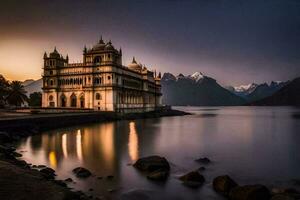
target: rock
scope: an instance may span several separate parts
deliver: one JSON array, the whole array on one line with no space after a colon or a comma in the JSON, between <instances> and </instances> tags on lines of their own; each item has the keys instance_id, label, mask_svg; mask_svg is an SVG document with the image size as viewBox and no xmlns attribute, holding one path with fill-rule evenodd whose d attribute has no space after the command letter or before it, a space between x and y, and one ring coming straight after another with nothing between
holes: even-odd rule
<instances>
[{"instance_id":1,"label":"rock","mask_svg":"<svg viewBox=\"0 0 300 200\"><path fill-rule=\"evenodd\" d=\"M197 171L194 171L190 172L178 178L182 181L183 181L183 184L190 187L198 187L202 185L205 181L205 178Z\"/></svg>"},{"instance_id":2,"label":"rock","mask_svg":"<svg viewBox=\"0 0 300 200\"><path fill-rule=\"evenodd\" d=\"M153 172L159 170L169 171L170 170L170 166L168 162L164 157L156 156L148 156L150 157L146 157L138 159L133 165L136 168L142 171L149 172Z\"/></svg>"},{"instance_id":3,"label":"rock","mask_svg":"<svg viewBox=\"0 0 300 200\"><path fill-rule=\"evenodd\" d=\"M22 154L16 152L12 152L12 155L15 157L22 157Z\"/></svg>"},{"instance_id":4,"label":"rock","mask_svg":"<svg viewBox=\"0 0 300 200\"><path fill-rule=\"evenodd\" d=\"M73 179L72 178L68 178L63 181L67 182L73 182Z\"/></svg>"},{"instance_id":5,"label":"rock","mask_svg":"<svg viewBox=\"0 0 300 200\"><path fill-rule=\"evenodd\" d=\"M296 189L290 188L285 188L280 187L276 188L272 188L271 192L273 195L280 194L288 193L293 194L299 194L299 193Z\"/></svg>"},{"instance_id":6,"label":"rock","mask_svg":"<svg viewBox=\"0 0 300 200\"><path fill-rule=\"evenodd\" d=\"M134 189L136 190L132 190L125 193L121 194L121 198L119 199L124 200L146 200L151 199L151 196L152 198L154 193L155 195L155 192L148 190L138 189Z\"/></svg>"},{"instance_id":7,"label":"rock","mask_svg":"<svg viewBox=\"0 0 300 200\"><path fill-rule=\"evenodd\" d=\"M30 166L25 162L27 161L21 160L15 160L15 164L22 167L30 168Z\"/></svg>"},{"instance_id":8,"label":"rock","mask_svg":"<svg viewBox=\"0 0 300 200\"><path fill-rule=\"evenodd\" d=\"M0 132L0 141L4 143L8 143L13 141L13 140L11 136L12 135L7 134L9 133L4 132Z\"/></svg>"},{"instance_id":9,"label":"rock","mask_svg":"<svg viewBox=\"0 0 300 200\"><path fill-rule=\"evenodd\" d=\"M206 168L202 166L203 167L199 167L198 170L198 171L202 171L206 170Z\"/></svg>"},{"instance_id":10,"label":"rock","mask_svg":"<svg viewBox=\"0 0 300 200\"><path fill-rule=\"evenodd\" d=\"M110 193L117 191L114 189L109 189L107 191Z\"/></svg>"},{"instance_id":11,"label":"rock","mask_svg":"<svg viewBox=\"0 0 300 200\"><path fill-rule=\"evenodd\" d=\"M8 153L6 154L14 152L16 149L15 148L10 146L0 145L0 153Z\"/></svg>"},{"instance_id":12,"label":"rock","mask_svg":"<svg viewBox=\"0 0 300 200\"><path fill-rule=\"evenodd\" d=\"M109 175L105 178L109 179L113 179L115 177L113 175Z\"/></svg>"},{"instance_id":13,"label":"rock","mask_svg":"<svg viewBox=\"0 0 300 200\"><path fill-rule=\"evenodd\" d=\"M37 165L37 168L46 168L46 166L44 165Z\"/></svg>"},{"instance_id":14,"label":"rock","mask_svg":"<svg viewBox=\"0 0 300 200\"><path fill-rule=\"evenodd\" d=\"M278 195L274 195L271 199L272 200L295 200L297 199L292 196L285 194L276 194Z\"/></svg>"},{"instance_id":15,"label":"rock","mask_svg":"<svg viewBox=\"0 0 300 200\"><path fill-rule=\"evenodd\" d=\"M270 199L270 193L268 189L264 186L262 185L247 185L243 186L238 186L232 189L229 194L229 199L232 200L266 200Z\"/></svg>"},{"instance_id":16,"label":"rock","mask_svg":"<svg viewBox=\"0 0 300 200\"><path fill-rule=\"evenodd\" d=\"M158 170L153 172L152 172L148 175L147 176L148 179L156 181L163 181L167 179L169 174L169 172L165 170Z\"/></svg>"},{"instance_id":17,"label":"rock","mask_svg":"<svg viewBox=\"0 0 300 200\"><path fill-rule=\"evenodd\" d=\"M48 179L54 179L55 174L55 170L54 170L50 168L47 167L42 169L41 168L40 172L43 173L44 177Z\"/></svg>"},{"instance_id":18,"label":"rock","mask_svg":"<svg viewBox=\"0 0 300 200\"><path fill-rule=\"evenodd\" d=\"M230 191L235 187L239 185L232 179L227 175L223 175L225 176L220 176L216 177L213 181L213 187L215 191L223 195L224 196L228 196Z\"/></svg>"},{"instance_id":19,"label":"rock","mask_svg":"<svg viewBox=\"0 0 300 200\"><path fill-rule=\"evenodd\" d=\"M61 186L66 187L67 187L67 184L61 180L54 180L55 183Z\"/></svg>"},{"instance_id":20,"label":"rock","mask_svg":"<svg viewBox=\"0 0 300 200\"><path fill-rule=\"evenodd\" d=\"M194 161L199 162L205 164L207 164L211 162L209 158L205 157L197 159Z\"/></svg>"},{"instance_id":21,"label":"rock","mask_svg":"<svg viewBox=\"0 0 300 200\"><path fill-rule=\"evenodd\" d=\"M86 178L90 176L91 176L91 172L89 170L82 167L78 167L72 170L75 175L80 178Z\"/></svg>"}]
</instances>

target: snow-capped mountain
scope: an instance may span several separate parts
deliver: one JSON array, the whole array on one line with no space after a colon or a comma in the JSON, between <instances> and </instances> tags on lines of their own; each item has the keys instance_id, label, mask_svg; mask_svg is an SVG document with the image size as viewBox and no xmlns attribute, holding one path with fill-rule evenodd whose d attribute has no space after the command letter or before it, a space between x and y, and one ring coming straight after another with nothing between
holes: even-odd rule
<instances>
[{"instance_id":1,"label":"snow-capped mountain","mask_svg":"<svg viewBox=\"0 0 300 200\"><path fill-rule=\"evenodd\" d=\"M170 105L180 105L203 106L240 105L246 102L242 98L235 95L230 92L218 84L216 80L205 75L199 72L196 72L191 75L184 76L183 74L179 74L177 77L169 73L164 74L161 81L163 97L163 103Z\"/></svg>"},{"instance_id":2,"label":"snow-capped mountain","mask_svg":"<svg viewBox=\"0 0 300 200\"><path fill-rule=\"evenodd\" d=\"M201 72L195 72L195 73L189 76L189 77L197 82L205 77L204 76Z\"/></svg>"},{"instance_id":3,"label":"snow-capped mountain","mask_svg":"<svg viewBox=\"0 0 300 200\"><path fill-rule=\"evenodd\" d=\"M254 102L249 103L249 105L270 106L300 106L300 92L299 94L300 88L300 77L298 77L293 80L285 82L272 82L270 85L271 87L280 85L281 87L280 89L275 92L271 95L257 101L252 101Z\"/></svg>"},{"instance_id":4,"label":"snow-capped mountain","mask_svg":"<svg viewBox=\"0 0 300 200\"><path fill-rule=\"evenodd\" d=\"M253 92L256 88L258 85L259 84L253 83L246 85L242 85L234 87L235 92L242 94L249 94Z\"/></svg>"},{"instance_id":5,"label":"snow-capped mountain","mask_svg":"<svg viewBox=\"0 0 300 200\"><path fill-rule=\"evenodd\" d=\"M248 102L253 101L255 101L264 98L273 94L284 86L287 82L275 81L277 82L273 81L269 84L265 83L260 84L254 83L232 87L232 86L227 87L228 90L241 97L242 97L248 101Z\"/></svg>"}]
</instances>

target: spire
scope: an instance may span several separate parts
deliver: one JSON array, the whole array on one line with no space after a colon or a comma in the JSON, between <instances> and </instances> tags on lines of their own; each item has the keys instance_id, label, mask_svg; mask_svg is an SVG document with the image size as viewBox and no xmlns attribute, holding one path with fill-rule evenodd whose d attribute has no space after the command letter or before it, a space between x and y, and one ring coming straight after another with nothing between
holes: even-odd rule
<instances>
[{"instance_id":1,"label":"spire","mask_svg":"<svg viewBox=\"0 0 300 200\"><path fill-rule=\"evenodd\" d=\"M112 43L110 39L108 43L110 45L112 45Z\"/></svg>"},{"instance_id":2,"label":"spire","mask_svg":"<svg viewBox=\"0 0 300 200\"><path fill-rule=\"evenodd\" d=\"M83 52L86 53L87 53L87 49L85 44Z\"/></svg>"},{"instance_id":3,"label":"spire","mask_svg":"<svg viewBox=\"0 0 300 200\"><path fill-rule=\"evenodd\" d=\"M43 58L46 59L47 57L47 53L45 51L44 56Z\"/></svg>"},{"instance_id":4,"label":"spire","mask_svg":"<svg viewBox=\"0 0 300 200\"><path fill-rule=\"evenodd\" d=\"M68 54L67 53L66 57L67 63L69 59Z\"/></svg>"},{"instance_id":5,"label":"spire","mask_svg":"<svg viewBox=\"0 0 300 200\"><path fill-rule=\"evenodd\" d=\"M102 34L99 41L99 44L104 44L104 42L102 36Z\"/></svg>"},{"instance_id":6,"label":"spire","mask_svg":"<svg viewBox=\"0 0 300 200\"><path fill-rule=\"evenodd\" d=\"M56 50L56 45L54 48L54 53L58 53L57 48Z\"/></svg>"},{"instance_id":7,"label":"spire","mask_svg":"<svg viewBox=\"0 0 300 200\"><path fill-rule=\"evenodd\" d=\"M133 57L132 63L138 64L137 63L134 56Z\"/></svg>"},{"instance_id":8,"label":"spire","mask_svg":"<svg viewBox=\"0 0 300 200\"><path fill-rule=\"evenodd\" d=\"M122 50L120 46L119 53L121 56L122 54Z\"/></svg>"},{"instance_id":9,"label":"spire","mask_svg":"<svg viewBox=\"0 0 300 200\"><path fill-rule=\"evenodd\" d=\"M159 78L161 78L161 72L159 72L158 77Z\"/></svg>"}]
</instances>

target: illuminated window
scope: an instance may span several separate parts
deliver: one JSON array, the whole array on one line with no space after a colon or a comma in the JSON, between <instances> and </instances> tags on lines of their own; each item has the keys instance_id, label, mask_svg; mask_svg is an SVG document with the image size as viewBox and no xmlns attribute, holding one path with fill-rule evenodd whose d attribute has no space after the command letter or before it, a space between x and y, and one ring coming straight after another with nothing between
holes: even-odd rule
<instances>
[{"instance_id":1,"label":"illuminated window","mask_svg":"<svg viewBox=\"0 0 300 200\"><path fill-rule=\"evenodd\" d=\"M96 100L101 100L101 95L98 93L96 93Z\"/></svg>"}]
</instances>

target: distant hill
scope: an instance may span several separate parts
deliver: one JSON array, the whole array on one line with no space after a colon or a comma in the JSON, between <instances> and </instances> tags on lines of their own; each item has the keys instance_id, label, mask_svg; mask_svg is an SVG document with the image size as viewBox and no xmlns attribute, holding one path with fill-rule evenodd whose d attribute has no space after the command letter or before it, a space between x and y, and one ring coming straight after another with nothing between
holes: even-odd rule
<instances>
[{"instance_id":1,"label":"distant hill","mask_svg":"<svg viewBox=\"0 0 300 200\"><path fill-rule=\"evenodd\" d=\"M30 79L28 79L23 82L22 83L23 86L26 86L34 82L36 80Z\"/></svg>"},{"instance_id":2,"label":"distant hill","mask_svg":"<svg viewBox=\"0 0 300 200\"><path fill-rule=\"evenodd\" d=\"M42 92L42 90L43 80L41 79L39 79L35 81L33 80L27 80L23 82L24 88L26 92L27 90L27 94L25 95L29 96L31 93L38 92Z\"/></svg>"},{"instance_id":3,"label":"distant hill","mask_svg":"<svg viewBox=\"0 0 300 200\"><path fill-rule=\"evenodd\" d=\"M250 105L269 106L300 106L300 77L299 77L288 83L279 90L272 95L263 99L250 103Z\"/></svg>"},{"instance_id":4,"label":"distant hill","mask_svg":"<svg viewBox=\"0 0 300 200\"><path fill-rule=\"evenodd\" d=\"M161 81L163 97L163 103L170 105L179 105L184 106L188 105L193 106L226 106L241 105L245 103L245 100L232 93L221 86L217 83L215 79L206 76L199 72L194 73L194 74L186 76L180 74L176 77L170 73L165 73L163 76Z\"/></svg>"}]
</instances>

